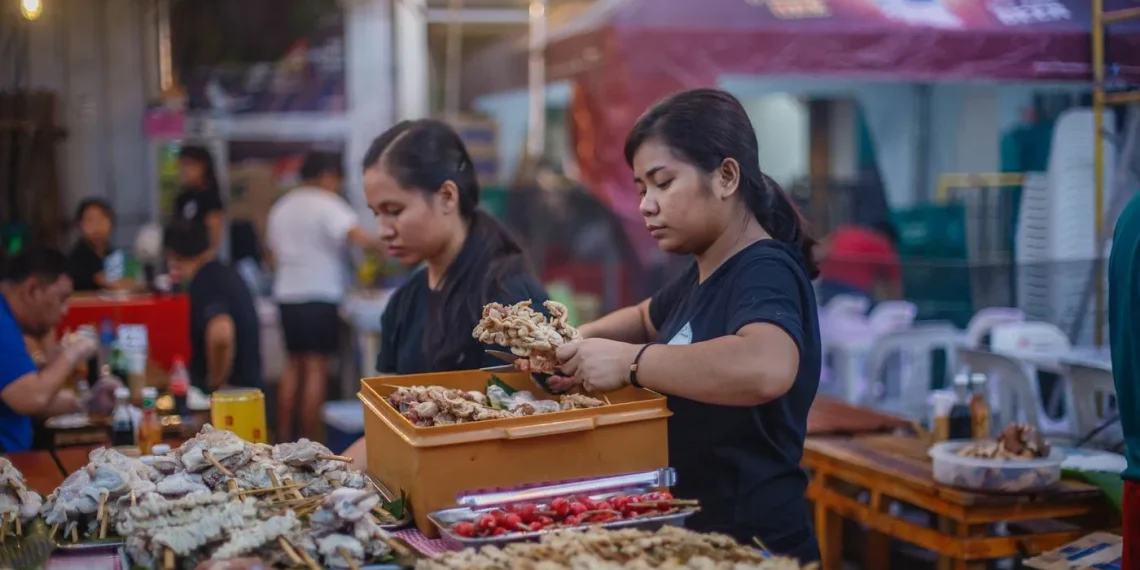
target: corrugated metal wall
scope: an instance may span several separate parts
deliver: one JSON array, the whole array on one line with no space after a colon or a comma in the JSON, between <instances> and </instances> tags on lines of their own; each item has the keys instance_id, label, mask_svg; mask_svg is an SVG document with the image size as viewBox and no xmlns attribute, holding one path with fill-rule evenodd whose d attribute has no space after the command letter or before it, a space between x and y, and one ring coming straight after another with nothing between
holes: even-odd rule
<instances>
[{"instance_id":1,"label":"corrugated metal wall","mask_svg":"<svg viewBox=\"0 0 1140 570\"><path fill-rule=\"evenodd\" d=\"M61 146L60 176L63 188L64 216L70 217L74 208L84 196L100 196L110 201L119 215L118 244L129 245L139 226L151 218L153 204L153 176L149 148L143 132L143 119L147 101L156 90L157 83L156 22L152 0L45 0L42 18L31 23L28 88L50 90L58 94L61 107L59 115L68 133Z\"/></svg>"}]
</instances>

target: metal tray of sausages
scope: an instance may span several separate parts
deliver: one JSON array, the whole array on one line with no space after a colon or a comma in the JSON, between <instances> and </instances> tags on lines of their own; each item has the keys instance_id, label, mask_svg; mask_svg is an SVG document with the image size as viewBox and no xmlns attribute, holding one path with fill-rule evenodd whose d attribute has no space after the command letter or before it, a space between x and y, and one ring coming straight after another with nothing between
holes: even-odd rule
<instances>
[{"instance_id":1,"label":"metal tray of sausages","mask_svg":"<svg viewBox=\"0 0 1140 570\"><path fill-rule=\"evenodd\" d=\"M600 500L623 494L642 493L657 489L670 487L675 484L675 472L671 468L641 473L529 487L513 491L499 490L478 495L467 495L459 498L458 502L464 506L436 511L428 515L429 520L440 530L441 537L451 548L478 547L489 545L500 545L509 543L536 540L546 534L562 530L593 528L620 529L631 528L645 530L655 530L665 526L681 526L688 517L697 512L696 508L682 510L674 513L568 527L487 537L462 537L451 531L451 526L462 521L471 521L483 514L507 504L530 503L544 505L555 498L571 495L586 496L594 500Z\"/></svg>"}]
</instances>

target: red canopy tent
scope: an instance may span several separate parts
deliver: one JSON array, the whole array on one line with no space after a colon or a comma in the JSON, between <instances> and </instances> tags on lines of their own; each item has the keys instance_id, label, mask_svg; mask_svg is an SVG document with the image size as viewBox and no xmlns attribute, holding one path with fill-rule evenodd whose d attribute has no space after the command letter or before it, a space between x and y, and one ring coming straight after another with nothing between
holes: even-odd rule
<instances>
[{"instance_id":1,"label":"red canopy tent","mask_svg":"<svg viewBox=\"0 0 1140 570\"><path fill-rule=\"evenodd\" d=\"M712 85L725 75L835 76L866 79L930 82L975 79L1004 80L1091 80L1091 14L1088 0L599 0L564 23L553 10L546 73L550 80L574 79L572 109L576 153L584 182L626 220L634 243L647 242L637 210L636 196L620 147L637 116L662 96L681 89ZM484 93L525 86L525 43L514 42L494 47L477 56L465 69L465 87ZM1140 78L1140 24L1120 24L1108 32L1107 57L1121 78ZM1138 6L1135 0L1105 0L1106 10Z\"/></svg>"}]
</instances>

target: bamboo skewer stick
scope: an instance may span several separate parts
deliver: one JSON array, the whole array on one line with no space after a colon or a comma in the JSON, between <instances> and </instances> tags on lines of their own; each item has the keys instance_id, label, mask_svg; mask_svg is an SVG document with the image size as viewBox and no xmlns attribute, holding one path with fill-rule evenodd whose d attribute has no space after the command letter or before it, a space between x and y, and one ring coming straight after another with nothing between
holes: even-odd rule
<instances>
[{"instance_id":1,"label":"bamboo skewer stick","mask_svg":"<svg viewBox=\"0 0 1140 570\"><path fill-rule=\"evenodd\" d=\"M280 480L277 475L274 471L270 470L268 474L270 479L276 490L276 494L279 500L285 500L285 494L281 487L283 486Z\"/></svg>"},{"instance_id":2,"label":"bamboo skewer stick","mask_svg":"<svg viewBox=\"0 0 1140 570\"><path fill-rule=\"evenodd\" d=\"M132 489L130 493L130 501L132 506L136 506L137 504L137 500L136 493L134 489Z\"/></svg>"},{"instance_id":3,"label":"bamboo skewer stick","mask_svg":"<svg viewBox=\"0 0 1140 570\"><path fill-rule=\"evenodd\" d=\"M109 517L105 510L106 501L109 496L108 491L102 491L100 495L97 514L97 519L100 524L98 535L99 540L106 538L107 521Z\"/></svg>"},{"instance_id":4,"label":"bamboo skewer stick","mask_svg":"<svg viewBox=\"0 0 1140 570\"><path fill-rule=\"evenodd\" d=\"M175 566L175 554L173 550L169 548L165 548L163 555L163 566L165 570L174 570Z\"/></svg>"},{"instance_id":5,"label":"bamboo skewer stick","mask_svg":"<svg viewBox=\"0 0 1140 570\"><path fill-rule=\"evenodd\" d=\"M336 455L324 455L316 455L317 460L336 461L347 463L351 463L354 462L354 459L346 456Z\"/></svg>"},{"instance_id":6,"label":"bamboo skewer stick","mask_svg":"<svg viewBox=\"0 0 1140 570\"><path fill-rule=\"evenodd\" d=\"M19 537L23 536L22 529L22 523L21 519L19 515L15 513L12 514L15 524L15 528L16 536Z\"/></svg>"},{"instance_id":7,"label":"bamboo skewer stick","mask_svg":"<svg viewBox=\"0 0 1140 570\"><path fill-rule=\"evenodd\" d=\"M60 525L58 523L54 524L53 524L50 530L49 535L49 540L54 540L56 534L57 534Z\"/></svg>"},{"instance_id":8,"label":"bamboo skewer stick","mask_svg":"<svg viewBox=\"0 0 1140 570\"><path fill-rule=\"evenodd\" d=\"M298 488L293 488L292 493L298 498L302 498L304 497ZM285 478L285 483L288 485L293 485L292 478ZM307 486L307 484L301 486Z\"/></svg>"},{"instance_id":9,"label":"bamboo skewer stick","mask_svg":"<svg viewBox=\"0 0 1140 570\"><path fill-rule=\"evenodd\" d=\"M78 542L78 534L77 529L78 523L72 522L70 530L71 542L74 543Z\"/></svg>"},{"instance_id":10,"label":"bamboo skewer stick","mask_svg":"<svg viewBox=\"0 0 1140 570\"><path fill-rule=\"evenodd\" d=\"M285 537L278 537L278 543L283 551L293 564L299 566L304 564L304 560L300 557L289 542Z\"/></svg>"},{"instance_id":11,"label":"bamboo skewer stick","mask_svg":"<svg viewBox=\"0 0 1140 570\"><path fill-rule=\"evenodd\" d=\"M343 546L338 547L338 552L344 560L351 570L360 570L359 566L357 565L355 561L352 557L350 552Z\"/></svg>"},{"instance_id":12,"label":"bamboo skewer stick","mask_svg":"<svg viewBox=\"0 0 1140 570\"><path fill-rule=\"evenodd\" d=\"M290 491L290 490L303 488L307 486L306 484L292 484L290 485L284 485L273 487L255 489L239 490L238 493L243 496L252 496L270 493L277 493L282 500L285 498L281 496L281 491Z\"/></svg>"},{"instance_id":13,"label":"bamboo skewer stick","mask_svg":"<svg viewBox=\"0 0 1140 570\"><path fill-rule=\"evenodd\" d=\"M299 553L304 560L307 566L312 570L321 570L321 566L315 561L305 548L299 548Z\"/></svg>"},{"instance_id":14,"label":"bamboo skewer stick","mask_svg":"<svg viewBox=\"0 0 1140 570\"><path fill-rule=\"evenodd\" d=\"M5 544L9 530L10 518L10 513L5 513L3 517L2 522L0 522L0 544Z\"/></svg>"},{"instance_id":15,"label":"bamboo skewer stick","mask_svg":"<svg viewBox=\"0 0 1140 570\"><path fill-rule=\"evenodd\" d=\"M210 462L223 474L229 477L234 477L234 474L227 468L223 465L215 458L212 455L209 451L203 451L203 456Z\"/></svg>"}]
</instances>

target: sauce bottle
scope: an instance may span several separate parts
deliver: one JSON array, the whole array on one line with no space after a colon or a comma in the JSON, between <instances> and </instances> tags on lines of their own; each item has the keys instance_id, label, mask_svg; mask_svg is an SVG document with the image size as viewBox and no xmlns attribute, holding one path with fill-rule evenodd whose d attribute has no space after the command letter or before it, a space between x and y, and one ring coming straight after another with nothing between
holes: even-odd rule
<instances>
[{"instance_id":1,"label":"sauce bottle","mask_svg":"<svg viewBox=\"0 0 1140 570\"><path fill-rule=\"evenodd\" d=\"M156 409L157 389L153 387L145 387L141 389L143 406L142 413L138 430L138 445L142 454L147 455L152 454L152 448L162 442L162 427Z\"/></svg>"},{"instance_id":2,"label":"sauce bottle","mask_svg":"<svg viewBox=\"0 0 1140 570\"><path fill-rule=\"evenodd\" d=\"M970 409L968 402L969 378L966 374L960 374L955 377L954 383L956 395L956 401L950 412L950 422L949 437L953 440L968 440L972 438L973 432L973 426Z\"/></svg>"},{"instance_id":3,"label":"sauce bottle","mask_svg":"<svg viewBox=\"0 0 1140 570\"><path fill-rule=\"evenodd\" d=\"M132 446L136 445L136 438L134 422L131 413L129 401L130 397L130 390L125 387L118 387L114 391L115 402L110 431L111 445L115 447Z\"/></svg>"},{"instance_id":4,"label":"sauce bottle","mask_svg":"<svg viewBox=\"0 0 1140 570\"><path fill-rule=\"evenodd\" d=\"M169 388L174 400L174 412L179 416L187 416L190 412L188 405L188 394L190 386L190 382L189 375L182 356L176 356L173 361L173 365L170 373L169 384Z\"/></svg>"},{"instance_id":5,"label":"sauce bottle","mask_svg":"<svg viewBox=\"0 0 1140 570\"><path fill-rule=\"evenodd\" d=\"M972 393L969 406L972 420L972 437L976 440L987 440L991 438L991 411L986 399L987 392L986 387L986 375L974 372L971 376L971 385Z\"/></svg>"}]
</instances>

